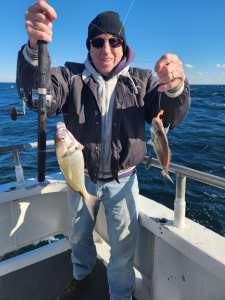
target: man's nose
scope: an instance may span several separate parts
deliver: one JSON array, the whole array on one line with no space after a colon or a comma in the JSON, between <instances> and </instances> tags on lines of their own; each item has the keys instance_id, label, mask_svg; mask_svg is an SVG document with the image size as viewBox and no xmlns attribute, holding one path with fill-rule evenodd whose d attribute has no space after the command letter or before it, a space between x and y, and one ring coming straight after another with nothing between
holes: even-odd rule
<instances>
[{"instance_id":1,"label":"man's nose","mask_svg":"<svg viewBox=\"0 0 225 300\"><path fill-rule=\"evenodd\" d=\"M104 43L103 48L102 46L103 51L107 53L110 52L111 52L111 48L108 40L107 39Z\"/></svg>"}]
</instances>

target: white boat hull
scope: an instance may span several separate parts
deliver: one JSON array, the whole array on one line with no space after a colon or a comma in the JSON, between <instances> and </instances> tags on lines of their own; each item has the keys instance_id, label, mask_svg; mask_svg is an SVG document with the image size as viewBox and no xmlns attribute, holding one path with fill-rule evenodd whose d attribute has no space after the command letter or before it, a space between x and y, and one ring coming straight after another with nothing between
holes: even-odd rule
<instances>
[{"instance_id":1,"label":"white boat hull","mask_svg":"<svg viewBox=\"0 0 225 300\"><path fill-rule=\"evenodd\" d=\"M140 195L138 200L140 231L135 260L136 274L136 295L139 300L177 300L225 300L225 238L202 226L188 219L184 220L187 226L181 230L173 225L173 212L164 206ZM48 177L44 184L38 184L33 180L27 181L25 190L10 190L12 185L1 185L0 190L0 253L2 257L7 253L18 250L27 245L34 244L60 234L65 236L69 234L71 219L67 204L67 187L58 173ZM10 275L56 257L66 255L68 264L68 255L69 243L65 238L26 253L18 255L0 262L0 295L4 295L4 281ZM99 257L107 264L109 257L109 247L103 206L101 207L98 216L95 239ZM70 272L65 278L72 277Z\"/></svg>"}]
</instances>

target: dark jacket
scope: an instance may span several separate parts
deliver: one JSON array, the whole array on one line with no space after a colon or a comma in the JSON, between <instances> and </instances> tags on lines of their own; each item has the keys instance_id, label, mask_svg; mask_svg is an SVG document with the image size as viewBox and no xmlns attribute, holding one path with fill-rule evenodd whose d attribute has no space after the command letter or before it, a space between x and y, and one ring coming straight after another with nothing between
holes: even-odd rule
<instances>
[{"instance_id":1,"label":"dark jacket","mask_svg":"<svg viewBox=\"0 0 225 300\"><path fill-rule=\"evenodd\" d=\"M58 113L62 112L66 126L71 131L78 141L84 145L84 152L85 164L91 178L94 182L98 177L99 165L100 161L101 137L101 118L100 105L97 98L97 84L92 77L83 79L82 74L84 68L84 64L67 62L64 67L51 68L51 73L49 81L49 88L52 98L48 105L48 115L52 116ZM111 145L112 149L111 168L113 177L117 178L119 170L125 169L138 164L142 161L146 153L145 130L145 121L151 124L152 119L159 111L159 94L156 87L151 90L152 78L152 71L136 68L130 68L129 72L134 83L137 89L135 89L129 78L121 75L118 80L116 87L116 93L114 105L112 128L112 140ZM178 98L170 98L163 93L160 102L161 109L164 109L164 125L173 128L179 124L184 118L188 110L190 102L189 88L186 81L184 92ZM33 66L25 60L21 50L18 55L17 76L17 86L20 95L28 100L28 105L32 95L32 90L37 89L38 85L37 78L37 67Z\"/></svg>"}]
</instances>

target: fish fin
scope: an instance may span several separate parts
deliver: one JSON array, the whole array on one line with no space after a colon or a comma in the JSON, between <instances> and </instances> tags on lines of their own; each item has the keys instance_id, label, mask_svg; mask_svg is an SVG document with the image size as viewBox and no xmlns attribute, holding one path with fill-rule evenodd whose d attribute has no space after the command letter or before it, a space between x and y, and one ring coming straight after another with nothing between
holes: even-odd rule
<instances>
[{"instance_id":1,"label":"fish fin","mask_svg":"<svg viewBox=\"0 0 225 300\"><path fill-rule=\"evenodd\" d=\"M92 219L93 220L95 219L94 214L95 210L95 206L98 200L99 199L95 196L90 194L86 191L83 193L79 192L80 191L75 191L71 185L67 182L66 182L68 186L73 192L77 192L81 195L89 212Z\"/></svg>"},{"instance_id":2,"label":"fish fin","mask_svg":"<svg viewBox=\"0 0 225 300\"><path fill-rule=\"evenodd\" d=\"M170 126L170 123L167 127L164 127L164 129L167 136Z\"/></svg>"},{"instance_id":3,"label":"fish fin","mask_svg":"<svg viewBox=\"0 0 225 300\"><path fill-rule=\"evenodd\" d=\"M84 201L89 212L92 219L93 221L95 218L95 206L98 200L99 199L95 196L88 193L88 194L84 196L86 197L83 197Z\"/></svg>"},{"instance_id":4,"label":"fish fin","mask_svg":"<svg viewBox=\"0 0 225 300\"><path fill-rule=\"evenodd\" d=\"M161 175L165 177L169 180L170 180L170 183L171 181L174 185L174 183L171 177L170 176L166 171L162 170Z\"/></svg>"}]
</instances>

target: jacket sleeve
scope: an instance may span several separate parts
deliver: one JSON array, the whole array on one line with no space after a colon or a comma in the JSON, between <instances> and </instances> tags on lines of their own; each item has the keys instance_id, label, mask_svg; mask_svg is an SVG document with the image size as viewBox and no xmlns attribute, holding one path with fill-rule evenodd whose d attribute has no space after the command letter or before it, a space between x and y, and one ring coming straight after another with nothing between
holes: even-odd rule
<instances>
[{"instance_id":1,"label":"jacket sleeve","mask_svg":"<svg viewBox=\"0 0 225 300\"><path fill-rule=\"evenodd\" d=\"M18 53L17 66L16 83L18 92L20 97L26 102L27 106L33 110L37 110L37 101L32 101L37 93L38 85L38 57L37 53L32 57L28 50L28 46L24 45ZM48 85L47 108L48 116L53 116L61 111L63 106L68 98L70 82L70 71L64 67L50 68L50 57L49 59L49 74Z\"/></svg>"},{"instance_id":2,"label":"jacket sleeve","mask_svg":"<svg viewBox=\"0 0 225 300\"><path fill-rule=\"evenodd\" d=\"M152 89L148 88L153 85L149 81L147 88L147 92L144 99L145 105L145 118L148 123L151 124L152 120L158 113L162 109L164 110L163 121L164 127L170 126L170 128L174 128L180 124L185 117L188 111L191 102L190 93L190 89L187 79L184 84L184 88L182 94L174 98L170 98L169 96L163 93L158 92L158 84Z\"/></svg>"}]
</instances>

